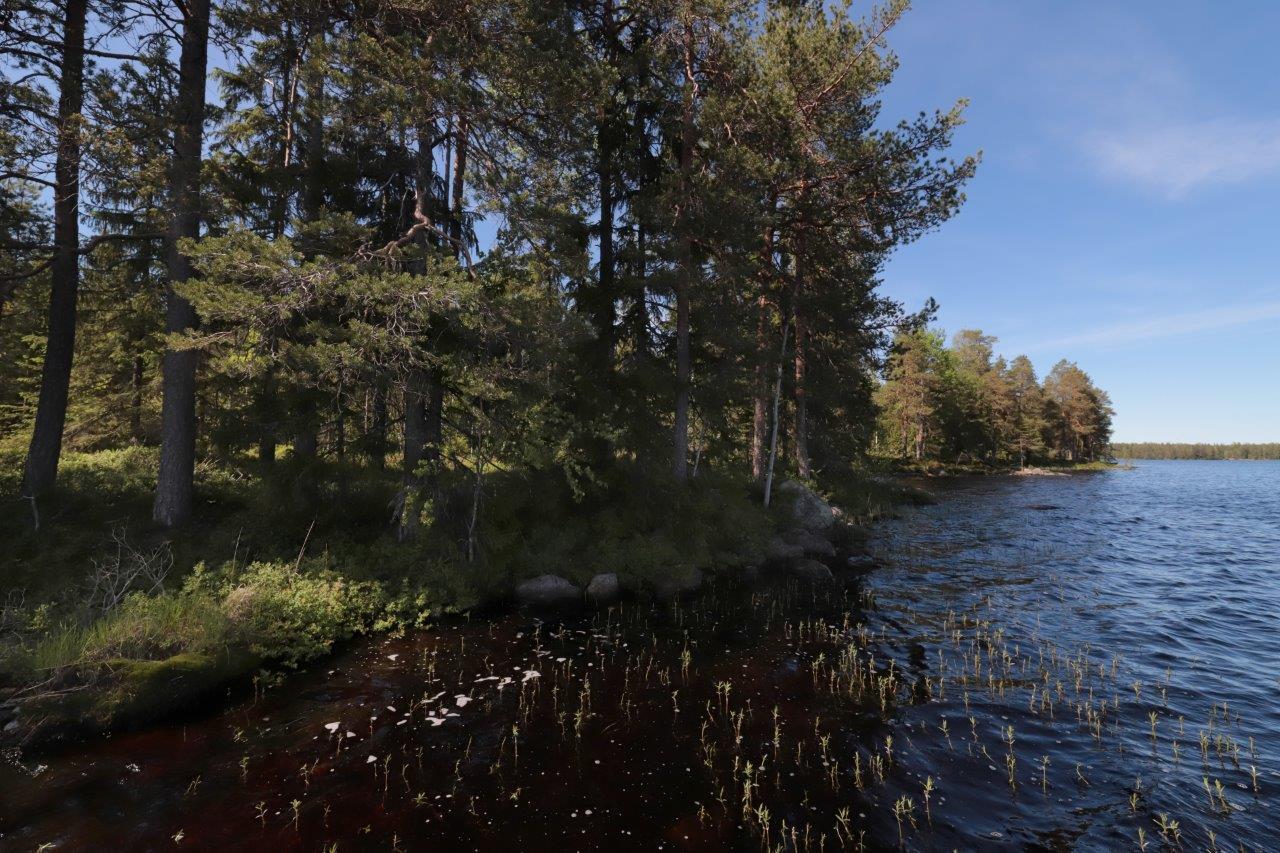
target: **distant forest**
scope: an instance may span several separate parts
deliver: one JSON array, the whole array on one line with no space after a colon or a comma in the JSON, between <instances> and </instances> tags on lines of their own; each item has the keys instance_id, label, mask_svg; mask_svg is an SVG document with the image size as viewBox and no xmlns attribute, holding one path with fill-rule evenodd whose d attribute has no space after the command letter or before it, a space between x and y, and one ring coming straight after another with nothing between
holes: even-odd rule
<instances>
[{"instance_id":1,"label":"distant forest","mask_svg":"<svg viewBox=\"0 0 1280 853\"><path fill-rule=\"evenodd\" d=\"M1280 442L1266 443L1231 443L1227 444L1142 442L1138 443L1112 443L1111 448L1115 458L1134 459L1224 460L1280 460Z\"/></svg>"},{"instance_id":2,"label":"distant forest","mask_svg":"<svg viewBox=\"0 0 1280 853\"><path fill-rule=\"evenodd\" d=\"M887 361L885 383L878 389L875 401L880 413L876 438L877 450L884 455L921 462L946 462L1025 465L1029 462L1094 462L1107 457L1113 414L1110 398L1077 364L1063 359L1040 381L1030 360L1022 354L1009 361L993 352L996 338L973 329L959 331L948 348L941 330L917 329L897 335Z\"/></svg>"}]
</instances>

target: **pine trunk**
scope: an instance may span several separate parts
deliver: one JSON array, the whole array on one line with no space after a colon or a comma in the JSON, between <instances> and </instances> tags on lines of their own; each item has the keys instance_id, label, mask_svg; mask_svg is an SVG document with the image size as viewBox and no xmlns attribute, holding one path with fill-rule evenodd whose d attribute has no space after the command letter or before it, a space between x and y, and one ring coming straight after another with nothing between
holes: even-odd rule
<instances>
[{"instance_id":1,"label":"pine trunk","mask_svg":"<svg viewBox=\"0 0 1280 853\"><path fill-rule=\"evenodd\" d=\"M190 0L185 9L175 114L174 153L170 174L172 214L166 240L167 268L170 283L166 293L166 331L179 334L195 327L197 319L191 303L176 292L175 287L193 275L191 260L179 251L179 240L198 237L200 224L200 179L205 102L206 66L210 13L209 0ZM154 521L171 528L187 521L191 516L197 423L195 406L197 354L194 350L167 350L163 360L163 392L160 466L153 511Z\"/></svg>"},{"instance_id":2,"label":"pine trunk","mask_svg":"<svg viewBox=\"0 0 1280 853\"><path fill-rule=\"evenodd\" d=\"M757 298L757 319L751 455L752 477L759 482L765 477L766 454L766 437L768 429L768 369L770 356L769 337L769 311L770 305L767 292L772 273L774 245L773 227L769 225L763 231L759 259L759 294Z\"/></svg>"},{"instance_id":3,"label":"pine trunk","mask_svg":"<svg viewBox=\"0 0 1280 853\"><path fill-rule=\"evenodd\" d=\"M144 379L144 359L142 354L135 354L133 362L132 385L132 393L130 423L131 437L134 443L141 443L143 439L141 424L141 414L143 401Z\"/></svg>"},{"instance_id":4,"label":"pine trunk","mask_svg":"<svg viewBox=\"0 0 1280 853\"><path fill-rule=\"evenodd\" d=\"M694 276L694 257L689 210L692 203L692 172L695 128L694 121L693 30L691 20L686 20L684 30L684 50L685 74L682 117L680 222L681 266L676 282L676 394L674 418L673 471L676 480L683 481L688 477L688 417L690 376L691 372L690 341L689 293Z\"/></svg>"},{"instance_id":5,"label":"pine trunk","mask_svg":"<svg viewBox=\"0 0 1280 853\"><path fill-rule=\"evenodd\" d=\"M370 460L376 470L381 471L385 469L386 459L385 460L388 424L387 397L385 388L380 383L372 390L371 415L367 438Z\"/></svg>"},{"instance_id":6,"label":"pine trunk","mask_svg":"<svg viewBox=\"0 0 1280 853\"><path fill-rule=\"evenodd\" d=\"M305 220L314 221L319 218L324 202L324 151L322 102L323 76L318 76L307 81L308 93L305 152L305 183L302 194L302 215ZM294 442L294 456L308 462L317 459L319 452L319 436L323 403L320 391L304 390L298 407L299 423Z\"/></svg>"},{"instance_id":7,"label":"pine trunk","mask_svg":"<svg viewBox=\"0 0 1280 853\"><path fill-rule=\"evenodd\" d=\"M276 400L278 392L274 366L268 365L258 392L258 457L261 464L268 467L274 465L277 448Z\"/></svg>"},{"instance_id":8,"label":"pine trunk","mask_svg":"<svg viewBox=\"0 0 1280 853\"><path fill-rule=\"evenodd\" d=\"M401 541L413 539L419 525L423 498L435 490L435 462L439 457L439 444L442 431L443 387L439 376L429 376L423 369L416 369L409 379L404 395L405 415L402 464L403 490L398 536ZM416 180L421 214L430 216L430 199L434 190L433 150L429 141L432 135L428 128L420 128ZM454 241L460 233L460 223L453 222L450 216L447 235ZM425 265L421 262L410 265L414 272L420 275L425 272ZM420 248L426 250L429 240L424 236L419 239ZM454 242L455 252L460 251L460 243ZM425 476L420 468L426 462Z\"/></svg>"},{"instance_id":9,"label":"pine trunk","mask_svg":"<svg viewBox=\"0 0 1280 853\"><path fill-rule=\"evenodd\" d=\"M454 145L454 160L452 174L451 201L451 235L454 245L455 257L461 260L463 254L463 224L465 185L469 140L469 122L465 115L457 117Z\"/></svg>"},{"instance_id":10,"label":"pine trunk","mask_svg":"<svg viewBox=\"0 0 1280 853\"><path fill-rule=\"evenodd\" d=\"M766 455L765 444L768 427L768 360L769 356L768 337L769 304L766 296L762 292L757 301L756 364L754 382L755 389L753 397L753 423L751 453L752 477L757 480L762 480L765 474Z\"/></svg>"},{"instance_id":11,"label":"pine trunk","mask_svg":"<svg viewBox=\"0 0 1280 853\"><path fill-rule=\"evenodd\" d=\"M430 379L421 374L405 392L405 416L403 470L403 504L398 535L401 541L412 539L418 530L423 499L433 494L437 484L437 465L440 455L440 442L442 435L443 387L436 376Z\"/></svg>"},{"instance_id":12,"label":"pine trunk","mask_svg":"<svg viewBox=\"0 0 1280 853\"><path fill-rule=\"evenodd\" d=\"M614 218L615 202L613 191L613 157L612 144L606 124L602 121L597 130L598 161L597 170L600 213L598 226L599 250L598 289L592 300L592 321L597 333L597 344L599 349L597 367L607 373L613 365L615 324L614 308L615 282Z\"/></svg>"},{"instance_id":13,"label":"pine trunk","mask_svg":"<svg viewBox=\"0 0 1280 853\"><path fill-rule=\"evenodd\" d=\"M806 359L806 338L807 332L803 312L797 303L794 315L795 332L794 345L795 350L794 357L794 450L797 473L800 478L809 479L812 473L807 440L807 398L805 380L807 366Z\"/></svg>"},{"instance_id":14,"label":"pine trunk","mask_svg":"<svg viewBox=\"0 0 1280 853\"><path fill-rule=\"evenodd\" d=\"M54 217L54 255L50 269L51 287L46 346L37 411L24 472L23 493L33 498L52 489L55 484L65 424L75 340L79 269L79 189L81 114L83 100L84 48L87 0L67 0L63 36L58 113L57 146L53 195Z\"/></svg>"}]
</instances>

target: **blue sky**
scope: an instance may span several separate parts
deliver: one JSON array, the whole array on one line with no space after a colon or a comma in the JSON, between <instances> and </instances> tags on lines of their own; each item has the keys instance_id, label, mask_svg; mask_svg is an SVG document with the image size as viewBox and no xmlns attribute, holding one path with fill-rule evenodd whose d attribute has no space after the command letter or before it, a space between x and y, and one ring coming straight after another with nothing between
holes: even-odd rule
<instances>
[{"instance_id":1,"label":"blue sky","mask_svg":"<svg viewBox=\"0 0 1280 853\"><path fill-rule=\"evenodd\" d=\"M1280 49L1280 1L1234 0L1230 3L1010 0L919 0L889 39L902 65L884 100L884 117L896 119L968 98L967 123L955 139L958 154L981 149L985 158L959 217L892 257L885 271L885 290L913 308L932 295L940 304L939 324L948 331L977 327L1000 338L999 352L1030 355L1041 374L1062 356L1075 361L1112 395L1116 409L1115 440L1220 441L1280 441Z\"/></svg>"}]
</instances>

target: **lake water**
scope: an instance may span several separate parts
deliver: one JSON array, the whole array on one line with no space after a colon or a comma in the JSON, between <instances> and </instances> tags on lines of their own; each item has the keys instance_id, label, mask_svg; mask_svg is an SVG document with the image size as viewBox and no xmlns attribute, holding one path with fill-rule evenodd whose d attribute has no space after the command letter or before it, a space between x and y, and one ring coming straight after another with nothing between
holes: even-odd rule
<instances>
[{"instance_id":1,"label":"lake water","mask_svg":"<svg viewBox=\"0 0 1280 853\"><path fill-rule=\"evenodd\" d=\"M814 590L783 579L720 586L705 596L668 606L634 604L555 624L517 613L359 644L259 698L207 715L0 767L0 849L127 849L426 850L981 849L1278 849L1280 811L1280 463L1138 462L1136 469L1061 477L979 478L930 484L941 501L879 526L870 549L881 565L865 576L844 573L837 588Z\"/></svg>"}]
</instances>

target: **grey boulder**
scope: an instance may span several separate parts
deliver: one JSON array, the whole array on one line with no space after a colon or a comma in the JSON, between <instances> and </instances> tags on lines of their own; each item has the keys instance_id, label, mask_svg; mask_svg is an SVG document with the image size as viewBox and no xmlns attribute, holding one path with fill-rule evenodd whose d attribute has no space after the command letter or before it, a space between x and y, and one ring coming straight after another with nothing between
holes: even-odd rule
<instances>
[{"instance_id":1,"label":"grey boulder","mask_svg":"<svg viewBox=\"0 0 1280 853\"><path fill-rule=\"evenodd\" d=\"M823 563L810 559L801 559L791 564L789 568L792 575L801 581L812 584L829 584L834 582L834 578L830 569Z\"/></svg>"},{"instance_id":2,"label":"grey boulder","mask_svg":"<svg viewBox=\"0 0 1280 853\"><path fill-rule=\"evenodd\" d=\"M848 557L846 564L848 568L860 571L869 571L875 568L878 564L877 560L872 556L868 554L861 554Z\"/></svg>"},{"instance_id":3,"label":"grey boulder","mask_svg":"<svg viewBox=\"0 0 1280 853\"><path fill-rule=\"evenodd\" d=\"M835 548L831 541L824 536L806 531L798 531L792 538L797 546L802 549L803 555L832 558L836 555Z\"/></svg>"},{"instance_id":4,"label":"grey boulder","mask_svg":"<svg viewBox=\"0 0 1280 853\"><path fill-rule=\"evenodd\" d=\"M695 568L684 572L665 576L655 582L654 587L655 595L661 600L670 600L685 594L696 591L701 587L703 580L702 572Z\"/></svg>"},{"instance_id":5,"label":"grey boulder","mask_svg":"<svg viewBox=\"0 0 1280 853\"><path fill-rule=\"evenodd\" d=\"M581 591L569 581L556 575L546 574L520 582L516 588L516 596L521 604L543 607L555 607L581 603L582 599Z\"/></svg>"},{"instance_id":6,"label":"grey boulder","mask_svg":"<svg viewBox=\"0 0 1280 853\"><path fill-rule=\"evenodd\" d=\"M835 514L831 505L819 495L799 482L788 480L779 485L779 495L784 501L784 505L796 526L809 532L826 533L835 522Z\"/></svg>"},{"instance_id":7,"label":"grey boulder","mask_svg":"<svg viewBox=\"0 0 1280 853\"><path fill-rule=\"evenodd\" d=\"M804 549L801 545L788 542L776 535L770 541L767 547L765 557L771 561L783 562L799 558L804 555Z\"/></svg>"},{"instance_id":8,"label":"grey boulder","mask_svg":"<svg viewBox=\"0 0 1280 853\"><path fill-rule=\"evenodd\" d=\"M617 599L620 589L619 579L616 573L598 573L591 580L586 588L586 598L591 602L598 605L610 603Z\"/></svg>"}]
</instances>

